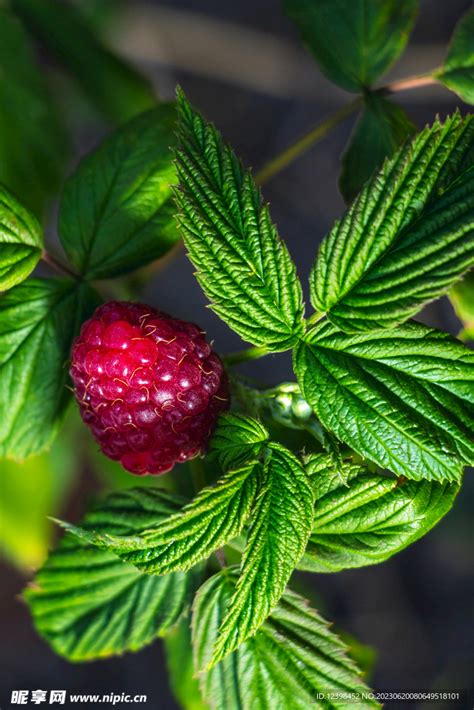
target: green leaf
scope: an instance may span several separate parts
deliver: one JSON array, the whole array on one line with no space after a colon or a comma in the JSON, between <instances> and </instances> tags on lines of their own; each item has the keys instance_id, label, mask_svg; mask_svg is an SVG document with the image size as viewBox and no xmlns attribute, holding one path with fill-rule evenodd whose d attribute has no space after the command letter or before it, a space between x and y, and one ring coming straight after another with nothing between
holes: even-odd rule
<instances>
[{"instance_id":1,"label":"green leaf","mask_svg":"<svg viewBox=\"0 0 474 710\"><path fill-rule=\"evenodd\" d=\"M43 213L46 202L59 185L66 152L65 135L34 57L27 37L20 22L6 9L0 7L0 181L10 190L21 197L22 201L40 217Z\"/></svg>"},{"instance_id":2,"label":"green leaf","mask_svg":"<svg viewBox=\"0 0 474 710\"><path fill-rule=\"evenodd\" d=\"M241 414L228 413L220 417L210 444L210 453L215 453L223 469L242 465L250 460L255 460L263 449L269 438L268 432L259 421Z\"/></svg>"},{"instance_id":3,"label":"green leaf","mask_svg":"<svg viewBox=\"0 0 474 710\"><path fill-rule=\"evenodd\" d=\"M59 224L61 241L72 264L89 279L108 278L126 273L161 257L176 243L178 236L175 224L171 185L176 180L170 147L174 143L175 109L174 104L162 104L135 118L109 137L95 150L83 159L75 173L66 182L60 207Z\"/></svg>"},{"instance_id":4,"label":"green leaf","mask_svg":"<svg viewBox=\"0 0 474 710\"><path fill-rule=\"evenodd\" d=\"M329 628L328 623L297 594L287 589L278 605L253 637L245 641L236 651L210 670L202 672L199 677L203 696L212 709L237 708L244 710L277 710L284 709L305 710L309 707L322 710L335 709L348 710L347 694L369 694L369 689L361 679L359 670L347 654L347 648ZM227 569L212 577L198 590L193 606L193 643L195 668L208 669L220 623L234 591L236 580L235 570ZM380 707L375 701L358 695L357 707L363 709Z\"/></svg>"},{"instance_id":5,"label":"green leaf","mask_svg":"<svg viewBox=\"0 0 474 710\"><path fill-rule=\"evenodd\" d=\"M474 340L474 269L465 276L463 280L457 283L449 292L449 298L457 316L463 324L464 328L461 332L458 337L464 340Z\"/></svg>"},{"instance_id":6,"label":"green leaf","mask_svg":"<svg viewBox=\"0 0 474 710\"><path fill-rule=\"evenodd\" d=\"M339 183L340 190L346 202L352 202L363 186L376 170L380 168L385 158L390 157L404 140L417 129L401 107L377 95L369 95L365 100L365 105L344 153L342 160L342 171Z\"/></svg>"},{"instance_id":7,"label":"green leaf","mask_svg":"<svg viewBox=\"0 0 474 710\"><path fill-rule=\"evenodd\" d=\"M347 335L325 320L311 331L295 351L294 367L303 394L312 406L322 424L361 455L394 472L410 479L459 480L464 463L472 463L474 459L473 423L474 419L474 354L458 341L445 334L413 321L395 329L366 334Z\"/></svg>"},{"instance_id":8,"label":"green leaf","mask_svg":"<svg viewBox=\"0 0 474 710\"><path fill-rule=\"evenodd\" d=\"M151 83L133 67L108 49L96 35L92 26L78 8L63 0L12 0L12 6L31 31L40 41L64 66L75 80L95 107L104 114L106 118L118 123L123 122L154 105L156 100Z\"/></svg>"},{"instance_id":9,"label":"green leaf","mask_svg":"<svg viewBox=\"0 0 474 710\"><path fill-rule=\"evenodd\" d=\"M262 479L251 517L246 543L241 562L240 576L224 617L221 623L212 658L211 666L215 664L234 650L248 638L254 634L275 607L284 591L294 569L303 554L311 531L313 512L313 493L307 476L301 464L296 457L279 444L272 443L268 445L266 460L263 467Z\"/></svg>"},{"instance_id":10,"label":"green leaf","mask_svg":"<svg viewBox=\"0 0 474 710\"><path fill-rule=\"evenodd\" d=\"M340 487L348 488L348 482L354 477L369 473L366 465L359 463L354 463L351 457L349 460L338 457L331 453L323 452L325 453L312 453L305 457L305 470L310 479L315 499L317 501L327 494Z\"/></svg>"},{"instance_id":11,"label":"green leaf","mask_svg":"<svg viewBox=\"0 0 474 710\"><path fill-rule=\"evenodd\" d=\"M164 636L164 642L169 682L173 693L183 710L208 710L209 706L202 701L198 680L195 675L193 664L190 619L187 615L172 629Z\"/></svg>"},{"instance_id":12,"label":"green leaf","mask_svg":"<svg viewBox=\"0 0 474 710\"><path fill-rule=\"evenodd\" d=\"M459 485L426 481L410 481L364 472L362 468L344 480L344 475L335 476L332 468L320 463L326 457L317 455L307 463L307 472L312 478L316 498L313 530L305 554L299 564L298 569L315 572L335 572L344 569L376 564L384 561L414 542L432 529L451 508L459 489Z\"/></svg>"},{"instance_id":13,"label":"green leaf","mask_svg":"<svg viewBox=\"0 0 474 710\"><path fill-rule=\"evenodd\" d=\"M368 330L393 326L414 315L426 303L445 293L474 262L474 117L461 118L458 113L442 124L438 121L426 128L400 150L364 188L342 220L336 224L321 246L318 258L311 272L311 300L317 311L326 312L329 319L345 331Z\"/></svg>"},{"instance_id":14,"label":"green leaf","mask_svg":"<svg viewBox=\"0 0 474 710\"><path fill-rule=\"evenodd\" d=\"M441 69L435 75L437 79L455 93L464 101L469 104L474 104L474 9L470 9L463 16L455 28L447 56Z\"/></svg>"},{"instance_id":15,"label":"green leaf","mask_svg":"<svg viewBox=\"0 0 474 710\"><path fill-rule=\"evenodd\" d=\"M0 291L5 291L23 281L33 270L40 259L43 246L43 235L41 227L33 214L23 207L10 192L0 185Z\"/></svg>"},{"instance_id":16,"label":"green leaf","mask_svg":"<svg viewBox=\"0 0 474 710\"><path fill-rule=\"evenodd\" d=\"M270 219L269 212L249 172L245 171L230 147L225 144L217 130L192 109L183 94L178 93L180 147L175 156L181 189L176 194L177 204L180 209L179 221L190 259L197 268L197 277L215 312L237 333L248 342L274 350L283 350L291 347L302 330L302 295L294 264Z\"/></svg>"},{"instance_id":17,"label":"green leaf","mask_svg":"<svg viewBox=\"0 0 474 710\"><path fill-rule=\"evenodd\" d=\"M151 576L138 572L134 567L119 560L113 553L92 547L70 535L66 535L35 578L34 583L24 594L30 608L37 630L56 652L72 661L84 661L138 650L163 634L178 621L187 608L198 580L194 574L177 573L163 577ZM132 489L111 495L97 512L90 513L83 522L86 529L98 529L112 533L127 533L138 532L160 518L165 519L177 509L180 501L157 489Z\"/></svg>"},{"instance_id":18,"label":"green leaf","mask_svg":"<svg viewBox=\"0 0 474 710\"><path fill-rule=\"evenodd\" d=\"M186 571L239 534L249 515L255 497L258 480L258 466L253 462L237 470L227 473L214 486L202 489L194 500L186 505L177 513L132 536L123 536L103 533L98 530L86 530L63 522L61 525L87 542L109 549L126 561L149 574L162 575L179 570Z\"/></svg>"},{"instance_id":19,"label":"green leaf","mask_svg":"<svg viewBox=\"0 0 474 710\"><path fill-rule=\"evenodd\" d=\"M59 513L70 490L73 477L77 472L76 456L71 439L61 436L54 443L50 451L34 457L20 464L9 460L1 460L0 465L0 548L1 554L17 566L23 572L36 568L44 562L53 538L53 526L48 517Z\"/></svg>"},{"instance_id":20,"label":"green leaf","mask_svg":"<svg viewBox=\"0 0 474 710\"><path fill-rule=\"evenodd\" d=\"M357 92L370 86L389 69L403 51L416 18L418 4L417 0L283 0L284 8L297 27L305 44L314 56L322 72L332 81L347 90Z\"/></svg>"},{"instance_id":21,"label":"green leaf","mask_svg":"<svg viewBox=\"0 0 474 710\"><path fill-rule=\"evenodd\" d=\"M8 457L20 460L40 452L51 443L62 421L69 397L66 385L68 374L67 362L72 341L82 323L98 304L98 297L88 286L77 282L56 279L44 280L29 280L5 293L0 300L0 457Z\"/></svg>"}]
</instances>

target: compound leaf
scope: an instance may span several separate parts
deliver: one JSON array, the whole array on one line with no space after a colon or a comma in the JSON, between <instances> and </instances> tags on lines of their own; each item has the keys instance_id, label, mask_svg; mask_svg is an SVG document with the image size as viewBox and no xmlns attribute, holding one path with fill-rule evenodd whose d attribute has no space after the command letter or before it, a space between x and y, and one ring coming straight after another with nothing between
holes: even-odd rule
<instances>
[{"instance_id":1,"label":"compound leaf","mask_svg":"<svg viewBox=\"0 0 474 710\"><path fill-rule=\"evenodd\" d=\"M403 51L414 23L418 5L416 0L282 0L287 13L296 25L302 37L324 74L332 81L347 90L357 92L371 85L386 72Z\"/></svg>"},{"instance_id":2,"label":"compound leaf","mask_svg":"<svg viewBox=\"0 0 474 710\"><path fill-rule=\"evenodd\" d=\"M175 109L174 104L163 104L133 119L109 137L95 150L84 158L75 172L66 182L60 207L59 224L61 241L73 265L89 279L108 278L127 273L164 255L177 242L178 236L175 224L172 191L175 174L170 147L174 143Z\"/></svg>"},{"instance_id":3,"label":"compound leaf","mask_svg":"<svg viewBox=\"0 0 474 710\"><path fill-rule=\"evenodd\" d=\"M259 421L250 417L240 414L228 413L220 417L211 441L210 453L215 453L221 465L225 469L243 464L250 459L255 460L258 456L269 439L269 433Z\"/></svg>"},{"instance_id":4,"label":"compound leaf","mask_svg":"<svg viewBox=\"0 0 474 710\"><path fill-rule=\"evenodd\" d=\"M195 574L178 572L164 577L150 576L139 572L135 567L120 560L111 552L91 546L67 533L24 594L31 611L37 630L56 652L72 661L84 661L141 649L173 626L187 609L198 580ZM98 511L89 513L83 522L84 528L113 533L136 533L175 512L182 501L159 489L141 489L122 491L109 496Z\"/></svg>"},{"instance_id":5,"label":"compound leaf","mask_svg":"<svg viewBox=\"0 0 474 710\"><path fill-rule=\"evenodd\" d=\"M384 561L414 542L432 529L450 509L459 490L459 485L426 481L409 481L367 472L363 469L354 467L349 478L343 472L336 476L333 467L324 462L324 455L316 455L306 464L315 492L315 509L313 529L305 554L298 565L298 569L315 572L335 572L344 569L376 564Z\"/></svg>"},{"instance_id":6,"label":"compound leaf","mask_svg":"<svg viewBox=\"0 0 474 710\"><path fill-rule=\"evenodd\" d=\"M303 393L323 425L360 454L381 466L410 479L429 479L443 481L459 480L464 465L474 461L473 423L474 419L474 354L458 341L445 334L414 322L404 324L396 329L366 334L346 335L328 321L324 321L311 331L295 351L294 368Z\"/></svg>"},{"instance_id":7,"label":"compound leaf","mask_svg":"<svg viewBox=\"0 0 474 710\"><path fill-rule=\"evenodd\" d=\"M358 121L342 159L342 171L339 182L340 190L346 202L351 202L374 172L380 168L385 158L391 156L402 142L417 129L401 107L380 96L374 95L366 97L363 111Z\"/></svg>"},{"instance_id":8,"label":"compound leaf","mask_svg":"<svg viewBox=\"0 0 474 710\"><path fill-rule=\"evenodd\" d=\"M67 149L64 131L37 65L27 36L20 22L5 7L0 10L0 182L19 196L26 206L34 211L38 217L42 216L46 202L59 185Z\"/></svg>"},{"instance_id":9,"label":"compound leaf","mask_svg":"<svg viewBox=\"0 0 474 710\"><path fill-rule=\"evenodd\" d=\"M197 268L197 277L215 312L246 341L275 350L283 350L290 347L302 330L302 295L294 264L270 220L269 212L249 172L245 171L229 146L225 145L216 129L193 110L183 95L178 94L180 146L176 153L176 163L181 189L175 194L180 212L179 221L190 259Z\"/></svg>"},{"instance_id":10,"label":"compound leaf","mask_svg":"<svg viewBox=\"0 0 474 710\"><path fill-rule=\"evenodd\" d=\"M26 281L5 293L0 300L0 457L8 457L20 460L40 452L50 444L60 426L69 398L66 386L68 375L67 362L72 341L82 323L99 303L98 297L87 285L68 280L52 279L44 280L36 279Z\"/></svg>"},{"instance_id":11,"label":"compound leaf","mask_svg":"<svg viewBox=\"0 0 474 710\"><path fill-rule=\"evenodd\" d=\"M456 113L443 124L437 121L400 149L366 185L342 220L336 224L321 246L318 258L311 273L311 299L316 310L327 313L328 318L345 331L370 330L393 326L414 315L425 303L442 295L474 262L474 116L463 118Z\"/></svg>"},{"instance_id":12,"label":"compound leaf","mask_svg":"<svg viewBox=\"0 0 474 710\"><path fill-rule=\"evenodd\" d=\"M233 595L221 624L212 659L212 666L233 651L248 638L254 634L277 604L296 565L303 554L312 526L313 504L313 493L307 476L301 464L295 456L279 444L272 443L268 445L266 461L263 465L262 480L252 514L244 552L242 557L240 575Z\"/></svg>"},{"instance_id":13,"label":"compound leaf","mask_svg":"<svg viewBox=\"0 0 474 710\"><path fill-rule=\"evenodd\" d=\"M63 64L91 101L108 119L120 123L149 108L155 104L156 100L153 89L149 81L134 68L107 48L96 35L93 28L80 10L71 3L60 0L11 0L15 10L31 31L52 54Z\"/></svg>"},{"instance_id":14,"label":"compound leaf","mask_svg":"<svg viewBox=\"0 0 474 710\"><path fill-rule=\"evenodd\" d=\"M240 533L247 519L254 501L259 477L258 465L253 462L241 468L227 473L213 486L201 490L194 500L183 507L179 512L137 534L121 536L104 533L94 529L88 530L65 523L60 523L64 528L72 532L85 541L113 551L122 559L134 565L140 570L149 574L162 575L179 570L186 571ZM98 509L97 516L101 515Z\"/></svg>"},{"instance_id":15,"label":"compound leaf","mask_svg":"<svg viewBox=\"0 0 474 710\"><path fill-rule=\"evenodd\" d=\"M474 9L470 9L460 20L455 29L447 56L441 69L435 75L437 79L460 97L465 103L474 104Z\"/></svg>"},{"instance_id":16,"label":"compound leaf","mask_svg":"<svg viewBox=\"0 0 474 710\"><path fill-rule=\"evenodd\" d=\"M10 192L0 185L0 291L5 291L23 281L33 270L40 259L43 246L43 235L41 227L33 214L23 207Z\"/></svg>"},{"instance_id":17,"label":"compound leaf","mask_svg":"<svg viewBox=\"0 0 474 710\"><path fill-rule=\"evenodd\" d=\"M254 636L246 640L236 651L209 670L213 647L218 636L220 623L235 591L237 572L231 567L211 577L198 591L193 606L193 640L195 669L206 669L199 675L202 694L212 708L239 708L243 710L272 710L287 708L305 710L310 707L320 710L347 709L347 694L358 694L357 706L363 710L380 707L375 700L362 698L362 694L371 694L357 667L347 654L348 649L330 629L328 623L298 595L287 589L276 607Z\"/></svg>"}]
</instances>

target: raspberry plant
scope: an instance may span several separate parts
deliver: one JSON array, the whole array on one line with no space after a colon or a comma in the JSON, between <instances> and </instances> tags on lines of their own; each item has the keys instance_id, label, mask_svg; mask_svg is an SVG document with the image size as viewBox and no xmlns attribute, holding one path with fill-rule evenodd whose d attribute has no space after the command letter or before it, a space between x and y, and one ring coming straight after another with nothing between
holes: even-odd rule
<instances>
[{"instance_id":1,"label":"raspberry plant","mask_svg":"<svg viewBox=\"0 0 474 710\"><path fill-rule=\"evenodd\" d=\"M153 480L156 485L117 491L99 501L78 525L59 522L67 532L24 594L38 631L57 653L76 662L137 650L163 635L181 700L186 707L201 693L203 704L218 708L269 708L345 707L339 694L364 693L360 707L378 707L351 653L316 610L288 586L295 569L323 573L381 563L428 532L451 509L462 482L463 469L474 460L474 354L459 340L414 320L425 304L449 292L469 334L472 329L471 275L460 281L474 264L474 118L457 112L418 131L388 95L402 89L441 81L468 102L474 99L474 14L462 17L442 69L377 89L374 84L401 53L415 18L415 0L341 3L284 0L325 75L359 97L253 176L179 89L175 103L158 103L122 125L80 163L64 186L59 206L58 233L68 261L64 264L45 249L41 223L5 186L0 191L0 455L21 460L48 449L60 428L69 400L67 361L82 417L106 455L139 475L172 472ZM351 205L322 243L310 272L310 309L305 309L302 287L288 249L276 230L258 187L351 112L362 111L342 163L341 190ZM141 110L153 102L148 83L104 50L72 9L51 1L15 0L12 5L31 30L45 40L106 114L122 122L133 100ZM251 347L224 357L225 370L199 327L136 301L106 301L100 281L124 277L167 253L182 238L210 307ZM234 367L244 361L292 350L295 381L267 388L242 377ZM103 59L111 95L102 95L77 58ZM192 459L194 494L184 497L178 486L185 460ZM63 273L61 278L28 278L40 259ZM0 31L27 42L13 16L4 10ZM188 676L191 659L200 690ZM38 188L30 206L45 198ZM56 32L47 30L57 14Z\"/></svg>"}]
</instances>

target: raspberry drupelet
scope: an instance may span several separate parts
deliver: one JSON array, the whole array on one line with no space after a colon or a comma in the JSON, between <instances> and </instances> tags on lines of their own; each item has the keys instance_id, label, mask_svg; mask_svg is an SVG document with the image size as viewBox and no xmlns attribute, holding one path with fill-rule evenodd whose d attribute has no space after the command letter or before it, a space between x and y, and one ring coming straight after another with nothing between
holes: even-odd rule
<instances>
[{"instance_id":1,"label":"raspberry drupelet","mask_svg":"<svg viewBox=\"0 0 474 710\"><path fill-rule=\"evenodd\" d=\"M212 350L200 328L194 324L175 319L144 304L123 302L109 302L99 307L90 319L83 324L80 335L73 344L70 374L81 415L106 456L121 462L125 469L138 475L163 473L170 470L175 463L187 461L204 450L211 435L218 415L229 406L228 382L220 359Z\"/></svg>"}]
</instances>

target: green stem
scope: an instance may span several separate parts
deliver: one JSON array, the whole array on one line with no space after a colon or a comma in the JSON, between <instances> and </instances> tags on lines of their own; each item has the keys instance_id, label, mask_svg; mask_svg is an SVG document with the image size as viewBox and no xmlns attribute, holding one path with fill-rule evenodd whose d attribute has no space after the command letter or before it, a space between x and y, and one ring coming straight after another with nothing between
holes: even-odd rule
<instances>
[{"instance_id":1,"label":"green stem","mask_svg":"<svg viewBox=\"0 0 474 710\"><path fill-rule=\"evenodd\" d=\"M265 183L286 167L302 154L332 131L337 126L358 109L363 99L359 97L333 113L273 159L261 168L255 175L255 180L257 184L261 185Z\"/></svg>"},{"instance_id":2,"label":"green stem","mask_svg":"<svg viewBox=\"0 0 474 710\"><path fill-rule=\"evenodd\" d=\"M326 136L336 127L352 114L359 109L363 102L364 97L360 96L333 113L303 136L266 164L255 174L255 180L257 184L262 185L272 178L315 144ZM414 89L438 83L435 75L436 71L412 76L396 80L371 92L375 94L386 95L401 91Z\"/></svg>"},{"instance_id":3,"label":"green stem","mask_svg":"<svg viewBox=\"0 0 474 710\"><path fill-rule=\"evenodd\" d=\"M264 345L259 347L254 347L232 353L229 354L223 357L224 364L227 366L231 366L260 358L271 353Z\"/></svg>"},{"instance_id":4,"label":"green stem","mask_svg":"<svg viewBox=\"0 0 474 710\"><path fill-rule=\"evenodd\" d=\"M325 315L324 313L319 312L315 311L307 320L307 325L313 325L320 321Z\"/></svg>"}]
</instances>

